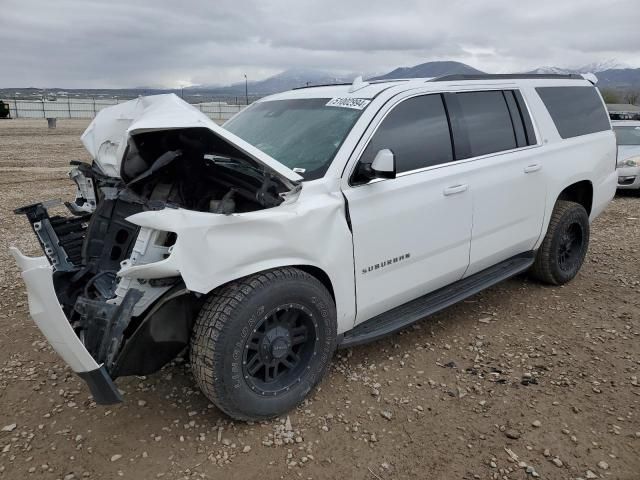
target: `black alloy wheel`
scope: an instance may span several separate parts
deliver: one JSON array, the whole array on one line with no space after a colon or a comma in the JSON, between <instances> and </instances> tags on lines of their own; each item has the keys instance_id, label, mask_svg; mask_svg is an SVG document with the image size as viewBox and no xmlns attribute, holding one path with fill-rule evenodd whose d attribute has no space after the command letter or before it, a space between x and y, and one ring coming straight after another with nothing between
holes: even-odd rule
<instances>
[{"instance_id":1,"label":"black alloy wheel","mask_svg":"<svg viewBox=\"0 0 640 480\"><path fill-rule=\"evenodd\" d=\"M190 355L193 374L197 383L205 395L218 407L233 418L241 420L263 420L284 414L302 402L322 378L330 363L337 344L337 323L335 302L329 290L319 279L300 269L293 267L280 267L239 279L211 292L197 317L192 334Z\"/></svg>"},{"instance_id":2,"label":"black alloy wheel","mask_svg":"<svg viewBox=\"0 0 640 480\"><path fill-rule=\"evenodd\" d=\"M567 224L560 238L558 249L558 265L560 269L566 272L570 272L574 270L577 264L581 262L584 246L584 234L582 226L579 222L575 222Z\"/></svg>"},{"instance_id":3,"label":"black alloy wheel","mask_svg":"<svg viewBox=\"0 0 640 480\"><path fill-rule=\"evenodd\" d=\"M256 326L246 342L242 368L244 377L253 391L263 395L274 395L287 390L300 381L302 371L310 368L309 364L312 358L317 355L317 321L305 306L298 304L289 304L274 309L267 313Z\"/></svg>"},{"instance_id":4,"label":"black alloy wheel","mask_svg":"<svg viewBox=\"0 0 640 480\"><path fill-rule=\"evenodd\" d=\"M531 271L532 276L545 283L556 285L562 285L573 279L580 270L585 259L588 248L590 231L589 216L584 206L575 202L564 200L558 200L552 213L545 237L537 252Z\"/></svg>"}]
</instances>

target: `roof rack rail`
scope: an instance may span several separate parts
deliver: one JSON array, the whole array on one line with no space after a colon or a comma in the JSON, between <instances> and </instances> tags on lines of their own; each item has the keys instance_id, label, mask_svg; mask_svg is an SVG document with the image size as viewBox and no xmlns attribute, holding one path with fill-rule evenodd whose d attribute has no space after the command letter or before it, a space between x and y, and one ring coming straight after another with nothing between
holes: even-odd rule
<instances>
[{"instance_id":1,"label":"roof rack rail","mask_svg":"<svg viewBox=\"0 0 640 480\"><path fill-rule=\"evenodd\" d=\"M299 87L295 87L291 90L296 90L303 89L321 87L335 86L339 86L352 85L352 82L338 82L336 83L318 84L301 86Z\"/></svg>"},{"instance_id":2,"label":"roof rack rail","mask_svg":"<svg viewBox=\"0 0 640 480\"><path fill-rule=\"evenodd\" d=\"M512 79L575 79L584 80L583 75L573 74L452 74L438 77L428 80L430 82L467 80L494 80L505 79L503 80Z\"/></svg>"},{"instance_id":3,"label":"roof rack rail","mask_svg":"<svg viewBox=\"0 0 640 480\"><path fill-rule=\"evenodd\" d=\"M407 82L416 79L410 78L392 78L388 79L377 79L367 80L368 83L373 84L385 83L398 82Z\"/></svg>"}]
</instances>

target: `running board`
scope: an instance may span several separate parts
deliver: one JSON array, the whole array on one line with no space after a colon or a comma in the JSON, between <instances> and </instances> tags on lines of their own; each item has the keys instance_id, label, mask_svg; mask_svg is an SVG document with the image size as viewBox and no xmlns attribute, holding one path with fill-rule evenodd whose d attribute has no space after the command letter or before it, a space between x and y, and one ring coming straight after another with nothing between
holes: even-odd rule
<instances>
[{"instance_id":1,"label":"running board","mask_svg":"<svg viewBox=\"0 0 640 480\"><path fill-rule=\"evenodd\" d=\"M404 328L425 317L433 314L481 291L528 269L534 262L536 252L528 252L524 254L518 255L454 283L399 306L366 321L345 333L338 348L347 348L376 340Z\"/></svg>"}]
</instances>

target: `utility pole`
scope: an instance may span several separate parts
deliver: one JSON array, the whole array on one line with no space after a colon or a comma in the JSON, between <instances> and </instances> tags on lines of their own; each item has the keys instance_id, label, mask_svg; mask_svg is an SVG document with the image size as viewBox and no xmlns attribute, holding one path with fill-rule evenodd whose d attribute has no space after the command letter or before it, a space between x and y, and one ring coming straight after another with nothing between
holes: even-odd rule
<instances>
[{"instance_id":1,"label":"utility pole","mask_svg":"<svg viewBox=\"0 0 640 480\"><path fill-rule=\"evenodd\" d=\"M247 106L248 104L248 83L247 76L248 75L244 74L245 82L245 102Z\"/></svg>"}]
</instances>

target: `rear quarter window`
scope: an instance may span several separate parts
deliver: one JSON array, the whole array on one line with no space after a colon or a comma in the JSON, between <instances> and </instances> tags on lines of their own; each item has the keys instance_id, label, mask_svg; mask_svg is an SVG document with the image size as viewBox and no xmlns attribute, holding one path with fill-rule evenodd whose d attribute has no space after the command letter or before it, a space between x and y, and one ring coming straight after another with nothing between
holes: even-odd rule
<instances>
[{"instance_id":1,"label":"rear quarter window","mask_svg":"<svg viewBox=\"0 0 640 480\"><path fill-rule=\"evenodd\" d=\"M560 136L564 139L590 134L611 129L607 112L595 88L587 86L564 86L560 87L537 87L536 91L540 97L554 122Z\"/></svg>"}]
</instances>

